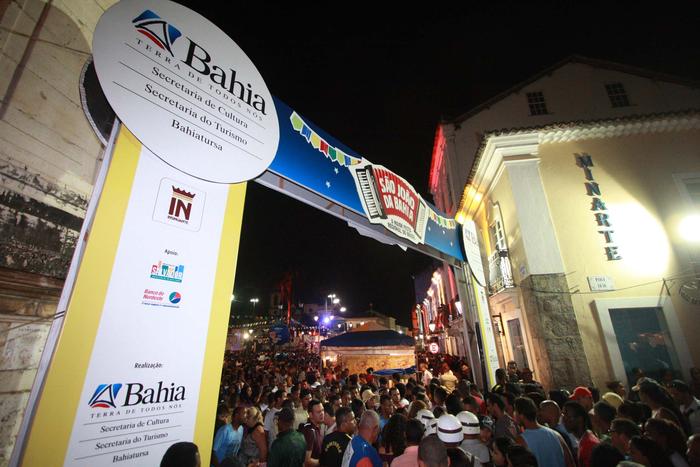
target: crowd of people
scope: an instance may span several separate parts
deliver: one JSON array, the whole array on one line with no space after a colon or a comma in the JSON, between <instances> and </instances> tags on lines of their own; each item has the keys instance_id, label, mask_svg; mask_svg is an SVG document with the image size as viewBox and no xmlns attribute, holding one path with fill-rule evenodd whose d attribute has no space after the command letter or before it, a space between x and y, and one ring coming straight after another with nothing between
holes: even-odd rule
<instances>
[{"instance_id":1,"label":"crowd of people","mask_svg":"<svg viewBox=\"0 0 700 467\"><path fill-rule=\"evenodd\" d=\"M350 374L347 369L321 364L317 353L297 349L287 352L234 352L226 355L211 460L213 466L324 467L485 466L596 467L619 466L684 467L700 466L700 384L671 379L659 382L641 375L629 392L620 381L609 382L604 390L583 386L574 388L545 390L528 368L518 369L514 362L495 372L496 385L482 390L472 383L470 367L465 361L442 355L418 355L417 373L378 376L371 367L358 374Z\"/></svg>"}]
</instances>

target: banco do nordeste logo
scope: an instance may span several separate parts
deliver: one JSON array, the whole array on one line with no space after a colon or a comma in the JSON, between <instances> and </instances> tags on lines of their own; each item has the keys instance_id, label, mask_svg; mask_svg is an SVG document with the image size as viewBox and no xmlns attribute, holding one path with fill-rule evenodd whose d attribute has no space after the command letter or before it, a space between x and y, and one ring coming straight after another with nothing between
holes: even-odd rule
<instances>
[{"instance_id":1,"label":"banco do nordeste logo","mask_svg":"<svg viewBox=\"0 0 700 467\"><path fill-rule=\"evenodd\" d=\"M176 292L172 292L169 296L169 301L173 304L177 304L181 301L182 297L180 293Z\"/></svg>"},{"instance_id":2,"label":"banco do nordeste logo","mask_svg":"<svg viewBox=\"0 0 700 467\"><path fill-rule=\"evenodd\" d=\"M114 384L99 384L88 404L93 408L111 408L128 407L141 405L176 402L185 400L186 391L184 386L176 386L175 383L165 384L160 380L155 387L147 387L140 383ZM125 391L119 390L125 385ZM123 397L117 397L120 393Z\"/></svg>"},{"instance_id":3,"label":"banco do nordeste logo","mask_svg":"<svg viewBox=\"0 0 700 467\"><path fill-rule=\"evenodd\" d=\"M223 67L214 63L214 59L208 51L189 37L184 36L189 42L184 60L180 56L180 61L198 74L209 77L212 83L219 86L223 90L264 115L267 115L267 105L264 97L256 93L251 83L237 80L238 71L230 67ZM137 31L145 36L158 47L169 52L171 56L176 57L171 47L177 38L181 36L181 32L154 12L147 9L132 21ZM174 68L180 70L180 65L175 63Z\"/></svg>"}]
</instances>

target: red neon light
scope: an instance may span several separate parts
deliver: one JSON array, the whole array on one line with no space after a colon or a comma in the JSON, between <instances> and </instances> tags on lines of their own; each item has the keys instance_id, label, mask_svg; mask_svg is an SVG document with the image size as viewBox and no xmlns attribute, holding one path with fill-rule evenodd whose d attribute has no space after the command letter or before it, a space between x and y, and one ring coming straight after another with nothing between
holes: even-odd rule
<instances>
[{"instance_id":1,"label":"red neon light","mask_svg":"<svg viewBox=\"0 0 700 467\"><path fill-rule=\"evenodd\" d=\"M441 166L444 153L443 149L444 147L444 136L441 124L437 126L433 147L429 179L429 186L432 193L436 193L439 182L439 170Z\"/></svg>"}]
</instances>

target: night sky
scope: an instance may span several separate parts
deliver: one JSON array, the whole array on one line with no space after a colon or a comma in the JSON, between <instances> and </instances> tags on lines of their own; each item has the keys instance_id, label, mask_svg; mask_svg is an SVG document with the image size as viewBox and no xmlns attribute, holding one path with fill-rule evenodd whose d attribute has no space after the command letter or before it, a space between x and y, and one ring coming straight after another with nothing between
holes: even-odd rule
<instances>
[{"instance_id":1,"label":"night sky","mask_svg":"<svg viewBox=\"0 0 700 467\"><path fill-rule=\"evenodd\" d=\"M571 3L560 9L522 5L482 6L459 10L446 3L423 5L420 12L378 11L375 4L333 4L333 8L304 6L272 8L261 2L201 6L202 2L180 2L201 13L225 31L256 64L272 93L317 125L374 163L383 164L409 181L429 202L428 175L435 128L440 120L460 114L572 54L607 60L692 79L700 79L698 55L697 11L634 11L638 5L576 9ZM285 271L295 272L295 297L298 302L321 302L327 293L335 292L352 313L360 314L373 303L373 309L398 318L401 323L408 324L414 295L412 277L431 265L432 260L418 253L385 245L364 237L339 220L253 182L249 182L235 288L236 296L246 306L250 297L260 297L260 308Z\"/></svg>"}]
</instances>

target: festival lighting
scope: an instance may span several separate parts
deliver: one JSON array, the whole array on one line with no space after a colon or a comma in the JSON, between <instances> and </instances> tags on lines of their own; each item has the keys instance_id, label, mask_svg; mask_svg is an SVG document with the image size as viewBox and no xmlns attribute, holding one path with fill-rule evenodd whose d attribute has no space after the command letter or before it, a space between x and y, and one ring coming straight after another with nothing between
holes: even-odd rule
<instances>
[{"instance_id":1,"label":"festival lighting","mask_svg":"<svg viewBox=\"0 0 700 467\"><path fill-rule=\"evenodd\" d=\"M347 308L345 307L341 307L340 310L340 312L346 312L347 310Z\"/></svg>"},{"instance_id":2,"label":"festival lighting","mask_svg":"<svg viewBox=\"0 0 700 467\"><path fill-rule=\"evenodd\" d=\"M687 216L680 222L679 227L679 232L683 238L687 241L692 242L700 242L700 214L693 214Z\"/></svg>"},{"instance_id":3,"label":"festival lighting","mask_svg":"<svg viewBox=\"0 0 700 467\"><path fill-rule=\"evenodd\" d=\"M328 324L331 322L331 318L332 317L328 316L323 319L323 323L327 325Z\"/></svg>"},{"instance_id":4,"label":"festival lighting","mask_svg":"<svg viewBox=\"0 0 700 467\"><path fill-rule=\"evenodd\" d=\"M671 246L664 227L659 219L640 204L632 203L608 204L608 210L615 227L612 237L615 246L619 246L619 254L624 260L624 266L629 270L631 275L638 276L661 276L667 271L671 252Z\"/></svg>"}]
</instances>

